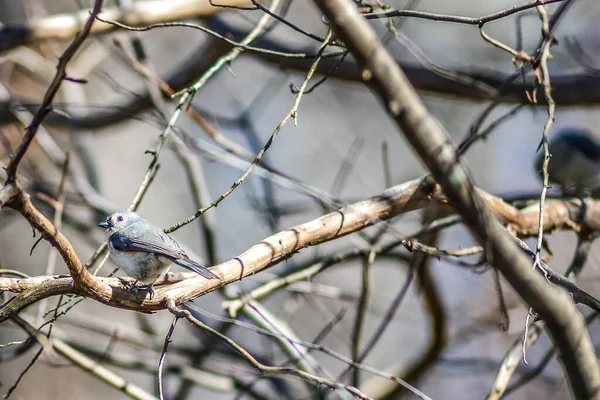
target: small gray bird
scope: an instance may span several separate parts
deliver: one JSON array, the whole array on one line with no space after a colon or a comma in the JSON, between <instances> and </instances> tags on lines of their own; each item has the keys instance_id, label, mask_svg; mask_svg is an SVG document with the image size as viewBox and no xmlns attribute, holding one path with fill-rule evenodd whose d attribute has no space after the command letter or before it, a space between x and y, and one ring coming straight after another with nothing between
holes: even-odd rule
<instances>
[{"instance_id":1,"label":"small gray bird","mask_svg":"<svg viewBox=\"0 0 600 400\"><path fill-rule=\"evenodd\" d=\"M589 196L596 197L600 196L600 144L591 132L580 128L570 128L561 130L549 143L549 151L551 156L548 168L549 180L560 185L565 196ZM541 174L544 158L544 154L540 151L536 161L536 170Z\"/></svg>"},{"instance_id":2,"label":"small gray bird","mask_svg":"<svg viewBox=\"0 0 600 400\"><path fill-rule=\"evenodd\" d=\"M116 212L97 225L106 229L108 240L109 253L113 260L126 274L136 280L129 288L137 294L138 289L136 285L138 281L150 295L151 299L153 295L153 283L170 269L170 263L174 263L199 274L208 279L219 279L219 277L203 266L190 259L185 252L174 239L160 229L154 226L138 214L134 212Z\"/></svg>"}]
</instances>

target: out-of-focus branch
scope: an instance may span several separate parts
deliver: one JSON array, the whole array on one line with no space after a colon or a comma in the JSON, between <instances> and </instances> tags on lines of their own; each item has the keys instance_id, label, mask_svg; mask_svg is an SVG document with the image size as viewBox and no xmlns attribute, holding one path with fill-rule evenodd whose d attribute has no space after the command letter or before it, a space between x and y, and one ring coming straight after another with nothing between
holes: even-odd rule
<instances>
[{"instance_id":1,"label":"out-of-focus branch","mask_svg":"<svg viewBox=\"0 0 600 400\"><path fill-rule=\"evenodd\" d=\"M102 13L103 18L120 22L132 26L136 26L208 15L225 10L224 8L211 5L209 0L171 0L167 2L145 1L134 2L130 10L125 13L121 7L105 8ZM58 14L32 20L22 25L5 25L0 30L0 51L4 51L17 46L27 44L33 41L56 39L69 39L75 36L82 28L82 21L89 17L89 10L83 10L70 14ZM94 34L114 30L114 26L103 22L97 22L93 27L90 33ZM250 0L220 0L219 3L230 6L241 7L251 4Z\"/></svg>"},{"instance_id":2,"label":"out-of-focus branch","mask_svg":"<svg viewBox=\"0 0 600 400\"><path fill-rule=\"evenodd\" d=\"M168 307L171 312L178 317L187 319L191 323L196 326L219 338L230 346L243 356L249 363L259 371L263 373L274 374L281 374L295 376L317 385L318 386L324 386L331 389L337 389L348 392L357 398L366 400L370 398L354 387L346 385L311 374L304 371L293 369L294 368L268 366L261 363L246 350L230 338L215 330L193 317L189 311L176 309L174 302L168 302Z\"/></svg>"},{"instance_id":3,"label":"out-of-focus branch","mask_svg":"<svg viewBox=\"0 0 600 400\"><path fill-rule=\"evenodd\" d=\"M168 228L165 232L169 233L178 229L192 222L213 207L217 207L219 203L227 197L248 178L254 169L260 162L267 151L269 149L280 132L291 118L297 126L298 112L299 105L305 90L321 59L320 55L314 62L307 74L297 94L293 105L290 110L283 118L262 148L238 180L234 182L227 191L223 193L215 200L205 207L198 209L194 215L183 221ZM229 56L224 59L231 59L224 62L229 62L237 57L241 50L236 47ZM203 76L193 87L194 91L198 90L206 81ZM326 39L322 44L320 50L324 50L327 46L331 37L331 33L329 33ZM249 37L244 41L252 41L255 37ZM213 68L222 66L217 64ZM266 17L264 22L266 25Z\"/></svg>"},{"instance_id":4,"label":"out-of-focus branch","mask_svg":"<svg viewBox=\"0 0 600 400\"><path fill-rule=\"evenodd\" d=\"M294 364L300 370L312 375L324 376L329 379L333 379L332 375L309 353L309 349L300 344L301 340L291 327L258 302L252 301L243 307L242 311L247 318L252 321L257 328L270 333L275 342L288 357L290 362ZM347 393L340 391L339 397L345 400L353 398Z\"/></svg>"},{"instance_id":5,"label":"out-of-focus branch","mask_svg":"<svg viewBox=\"0 0 600 400\"><path fill-rule=\"evenodd\" d=\"M66 198L66 194L64 190L67 176L69 171L70 159L70 152L65 153L65 158L63 167L61 180L58 189L56 199L45 199L52 205L55 210L53 225L58 232L62 227L62 220ZM50 275L54 274L57 257L57 253L51 248L48 257L45 271L45 275ZM39 306L37 314L38 322L41 322L46 311L47 306L46 299L39 303Z\"/></svg>"},{"instance_id":6,"label":"out-of-focus branch","mask_svg":"<svg viewBox=\"0 0 600 400\"><path fill-rule=\"evenodd\" d=\"M387 371L396 376L402 376L405 381L413 385L417 384L419 378L437 361L446 344L447 338L447 318L442 301L430 269L429 258L426 253L414 253L411 258L410 265L405 281L399 289L392 302L388 307L381 322L363 350L361 356L362 360L367 356L379 341L395 315L411 284L414 277L416 277L423 295L432 328L429 330L431 338L425 351L421 352L420 356L409 366L400 370ZM373 377L360 386L368 395L378 399L389 399L394 398L394 394L405 388L395 384L388 380L382 380L378 377ZM422 226L426 228L441 217L443 213L436 205L432 206L424 210L422 218ZM436 230L430 231L424 230L417 235L418 239L433 246L438 239L440 233Z\"/></svg>"},{"instance_id":7,"label":"out-of-focus branch","mask_svg":"<svg viewBox=\"0 0 600 400\"><path fill-rule=\"evenodd\" d=\"M490 100L498 100L501 93L499 101L509 103L517 103L537 106L547 104L543 95L537 99L537 103L532 104L527 92L531 93L535 86L535 77L527 77L511 80L511 74L479 69L459 70L454 73L468 78L459 80L437 73L429 68L404 61L401 54L391 51L396 63L400 66L415 89L440 95L469 99ZM600 102L600 77L592 74L560 75L554 74L552 82L553 98L558 106L573 106L585 104L595 104ZM337 67L338 60L333 58L324 58L317 69L318 74L330 74L334 78L352 81L361 81L361 69L353 58L348 57ZM281 52L310 54L315 50L305 45L285 42L272 35L255 42L257 47ZM287 69L306 71L312 63L310 59L291 59L273 56L263 53L252 53L253 56ZM206 20L209 27L218 32L229 32L236 36L244 34L245 30L241 27L232 24L219 17L211 17ZM382 36L385 32L383 27L373 26Z\"/></svg>"},{"instance_id":8,"label":"out-of-focus branch","mask_svg":"<svg viewBox=\"0 0 600 400\"><path fill-rule=\"evenodd\" d=\"M59 339L52 339L52 344L57 353L67 359L73 364L79 368L93 375L114 388L123 392L133 399L144 400L156 400L156 397L142 389L142 388L133 383L128 381L120 375L100 364L95 359L91 359Z\"/></svg>"},{"instance_id":9,"label":"out-of-focus branch","mask_svg":"<svg viewBox=\"0 0 600 400\"><path fill-rule=\"evenodd\" d=\"M135 384L126 380L118 374L107 368L95 359L91 359L60 339L54 338L51 339L37 329L24 319L19 316L15 316L12 320L37 341L43 348L46 358L53 363L58 363L60 359L59 355L77 367L89 373L133 399L140 400L156 400L156 397L141 388Z\"/></svg>"},{"instance_id":10,"label":"out-of-focus branch","mask_svg":"<svg viewBox=\"0 0 600 400\"><path fill-rule=\"evenodd\" d=\"M434 276L433 269L429 257L425 254L418 255L413 253L414 272L424 300L432 329L430 329L428 346L402 376L411 384L416 385L421 378L426 374L439 359L447 343L448 337L448 317L444 305L443 299ZM422 219L424 227L428 225L444 214L436 207L434 206L424 211ZM439 231L431 233L426 233L417 238L427 245L431 246L436 244L440 236ZM379 399L385 396L378 396ZM386 396L388 399L392 396Z\"/></svg>"},{"instance_id":11,"label":"out-of-focus branch","mask_svg":"<svg viewBox=\"0 0 600 400\"><path fill-rule=\"evenodd\" d=\"M417 90L455 97L474 99L494 100L524 104L531 104L531 99L526 95L534 90L535 77L527 77L510 81L511 75L485 70L455 71L468 79L479 84L466 84L466 80L455 80L448 76L438 74L429 68L408 63L402 59L400 54L393 54L396 62L401 67L413 85ZM553 98L558 106L573 106L585 104L596 104L600 102L600 75L591 72L587 74L567 75L553 75ZM66 126L89 127L104 126L118 122L146 108L151 104L148 93L141 93L107 112L99 112L90 113L83 117L75 115L67 116L55 113L49 115L45 124ZM194 55L169 74L165 81L176 91L184 88L211 65L214 54L221 54L231 47L227 43L210 37L210 44L203 46L203 51L194 51ZM360 69L352 58L347 58L337 67L338 60L324 58L317 69L317 74L328 74L335 78L354 81L361 80ZM284 53L315 54L315 47L283 41L275 36L270 35L257 41L255 46ZM242 37L248 34L248 30L217 16L204 19L209 28L224 35ZM264 54L255 55L282 68L306 71L312 66L312 59L290 59ZM0 101L0 121L4 122L13 120L11 113L12 101ZM541 95L535 105L545 105L546 99ZM17 99L17 103L24 103L28 108L31 102ZM384 34L384 27L373 26ZM502 97L498 99L501 87ZM8 44L8 39L0 42Z\"/></svg>"},{"instance_id":12,"label":"out-of-focus branch","mask_svg":"<svg viewBox=\"0 0 600 400\"><path fill-rule=\"evenodd\" d=\"M255 1L247 0L222 0L213 6L209 0L171 0L167 3L157 3L153 1L143 1L135 2L126 12L120 7L108 8L103 11L103 18L132 26L137 26L209 15L232 8L240 8L254 4L257 9L268 11L265 7ZM81 23L88 15L88 10L83 10L70 14L61 14L35 19L23 25L5 25L0 30L0 51L5 50L37 40L60 39L68 39L74 37L81 27ZM548 4L565 0L546 0L542 2L535 0L530 2L480 17L467 17L455 15L438 14L414 10L390 10L363 15L368 19L372 19L396 17L407 17L481 26L489 22L498 20L519 12L536 7L541 3ZM109 24L98 22L90 33L100 33L115 28ZM307 32L301 32L318 41L324 39ZM288 23L285 19L278 17L281 22ZM290 24L293 29L297 28Z\"/></svg>"},{"instance_id":13,"label":"out-of-focus branch","mask_svg":"<svg viewBox=\"0 0 600 400\"><path fill-rule=\"evenodd\" d=\"M531 262L495 218L482 197L476 191L469 172L458 160L455 146L446 131L428 112L406 77L380 42L375 33L350 0L315 0L337 34L346 44L363 69L362 78L377 90L387 110L436 179L442 184L444 191L475 237L484 248L489 263L498 268L521 296L539 315L547 323L547 329L557 349L572 391L577 399L599 398L600 394L600 372L594 349L582 317L575 309L571 300L565 293L557 290L531 269Z\"/></svg>"},{"instance_id":14,"label":"out-of-focus branch","mask_svg":"<svg viewBox=\"0 0 600 400\"><path fill-rule=\"evenodd\" d=\"M183 108L187 115L198 125L217 143L223 147L228 151L246 160L253 161L254 155L244 148L228 138L220 132L220 130L214 127L191 106L191 104ZM172 98L176 92L170 85L159 77L149 68L137 60L125 50L120 40L115 39L114 43L122 52L128 63L141 75L146 79L156 84L163 94Z\"/></svg>"},{"instance_id":15,"label":"out-of-focus branch","mask_svg":"<svg viewBox=\"0 0 600 400\"><path fill-rule=\"evenodd\" d=\"M527 77L511 80L512 75L485 70L454 71L459 75L470 78L466 80L457 80L445 75L441 75L426 67L409 64L398 54L394 54L395 61L403 70L416 90L442 95L477 100L494 100L499 102L514 103L537 106L546 105L546 100L542 95L534 105L526 93L532 93L535 86L535 77ZM105 126L119 122L149 107L151 103L148 92L139 94L108 111L88 113L84 116L52 113L44 120L47 125L92 128ZM600 75L591 74L553 75L553 98L558 106L574 106L600 103ZM215 57L227 51L230 45L212 37L209 43L200 51L194 51L192 56L171 72L164 80L176 91L185 87L210 66ZM348 57L342 62L332 58L324 58L315 72L318 74L326 74L334 78L352 81L360 81L361 77L359 68L354 60ZM256 46L280 52L314 54L314 48L299 44L284 43L271 35L256 42ZM290 59L257 52L255 56L283 68L307 72L312 64L313 59ZM229 23L218 17L211 17L206 20L210 28L223 34L228 33L237 37L247 34L247 30ZM23 99L0 101L0 122L13 122L12 109L14 103L21 103L29 109L35 108L30 102ZM478 84L466 84L467 80Z\"/></svg>"}]
</instances>

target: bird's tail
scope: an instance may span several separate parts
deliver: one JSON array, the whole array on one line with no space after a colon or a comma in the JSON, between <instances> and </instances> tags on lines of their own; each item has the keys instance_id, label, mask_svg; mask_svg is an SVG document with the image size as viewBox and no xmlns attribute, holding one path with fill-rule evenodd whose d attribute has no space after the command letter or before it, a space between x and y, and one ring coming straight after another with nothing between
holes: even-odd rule
<instances>
[{"instance_id":1,"label":"bird's tail","mask_svg":"<svg viewBox=\"0 0 600 400\"><path fill-rule=\"evenodd\" d=\"M171 258L172 262L196 273L208 279L221 279L205 267L197 263L190 259L186 258Z\"/></svg>"}]
</instances>

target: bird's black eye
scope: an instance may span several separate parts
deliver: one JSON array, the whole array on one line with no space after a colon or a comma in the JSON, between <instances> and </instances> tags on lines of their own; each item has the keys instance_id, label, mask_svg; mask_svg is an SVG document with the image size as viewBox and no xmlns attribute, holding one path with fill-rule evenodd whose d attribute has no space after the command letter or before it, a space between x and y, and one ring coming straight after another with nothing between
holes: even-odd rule
<instances>
[{"instance_id":1,"label":"bird's black eye","mask_svg":"<svg viewBox=\"0 0 600 400\"><path fill-rule=\"evenodd\" d=\"M118 221L123 221L124 219L124 217L122 216L118 216L117 220L118 218Z\"/></svg>"}]
</instances>

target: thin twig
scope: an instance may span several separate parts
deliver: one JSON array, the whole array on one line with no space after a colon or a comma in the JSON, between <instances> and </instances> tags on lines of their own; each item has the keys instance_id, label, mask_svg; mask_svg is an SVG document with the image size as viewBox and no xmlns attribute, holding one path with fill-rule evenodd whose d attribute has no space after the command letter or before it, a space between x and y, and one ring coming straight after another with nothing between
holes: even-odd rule
<instances>
[{"instance_id":1,"label":"thin twig","mask_svg":"<svg viewBox=\"0 0 600 400\"><path fill-rule=\"evenodd\" d=\"M518 52L507 45L493 38L488 34L484 31L483 27L480 27L479 32L480 30L480 34L484 40L496 47L509 53L516 57L518 53Z\"/></svg>"},{"instance_id":2,"label":"thin twig","mask_svg":"<svg viewBox=\"0 0 600 400\"><path fill-rule=\"evenodd\" d=\"M544 322L542 320L527 324L522 335L515 340L506 352L495 378L491 389L485 400L499 400L506 392L512 376L523 357L523 343L525 342L530 347L539 339L544 328ZM587 260L593 238L581 234L578 239L578 243L572 259L565 275L567 279L576 277ZM526 341L522 338L527 335Z\"/></svg>"},{"instance_id":3,"label":"thin twig","mask_svg":"<svg viewBox=\"0 0 600 400\"><path fill-rule=\"evenodd\" d=\"M460 16L439 14L412 10L392 10L362 15L367 19L371 19L395 17L409 17L425 19L436 21L441 21L464 24L482 26L489 22L501 19L524 10L530 9L539 6L542 2L539 0L535 0L522 5L516 6L481 17L466 17ZM564 0L545 0L542 4L549 4L562 1Z\"/></svg>"},{"instance_id":4,"label":"thin twig","mask_svg":"<svg viewBox=\"0 0 600 400\"><path fill-rule=\"evenodd\" d=\"M547 366L554 357L556 353L556 347L551 347L544 355L539 362L537 366L522 375L506 388L502 396L507 396L522 387L541 374L546 366ZM600 315L598 312L594 312L585 317L586 324L588 325L598 318ZM529 341L533 341L538 339L541 331L536 333L538 335L529 335ZM533 324L537 328L539 321ZM495 398L491 397L490 400ZM541 324L542 328L543 324Z\"/></svg>"},{"instance_id":5,"label":"thin twig","mask_svg":"<svg viewBox=\"0 0 600 400\"><path fill-rule=\"evenodd\" d=\"M227 321L238 326L254 331L266 336L275 337L285 340L286 339L298 345L304 346L308 349L314 349L324 353L344 363L353 368L358 368L373 375L395 382L396 384L404 387L420 398L427 399L428 397L420 391L399 378L362 364L354 362L349 358L342 355L324 346L315 344L297 339L292 339L276 332L269 331L234 319L221 317L208 312L197 307L193 303L189 303L184 306L218 321Z\"/></svg>"},{"instance_id":6,"label":"thin twig","mask_svg":"<svg viewBox=\"0 0 600 400\"><path fill-rule=\"evenodd\" d=\"M452 257L461 257L481 253L484 249L480 246L474 246L462 249L456 250L444 250L437 248L425 245L415 240L402 240L402 244L407 250L411 251L416 251L420 252L436 257L441 257L445 256Z\"/></svg>"},{"instance_id":7,"label":"thin twig","mask_svg":"<svg viewBox=\"0 0 600 400\"><path fill-rule=\"evenodd\" d=\"M338 389L345 390L357 398L366 400L370 398L354 387L349 386L319 377L315 375L303 371L285 367L275 367L264 365L257 360L246 350L230 338L213 329L194 317L189 312L185 312L184 317L195 326L204 330L210 334L219 338L235 350L241 355L254 367L262 373L275 374L280 374L296 376L320 386L325 386L331 389ZM182 315L180 311L172 306L168 308L176 315Z\"/></svg>"},{"instance_id":8,"label":"thin twig","mask_svg":"<svg viewBox=\"0 0 600 400\"><path fill-rule=\"evenodd\" d=\"M158 370L157 375L158 373L158 388L159 398L162 400L164 399L163 378L163 368L166 357L167 351L168 351L168 347L171 341L171 337L174 332L175 327L180 317L176 316L174 317L164 341L164 346L159 359Z\"/></svg>"},{"instance_id":9,"label":"thin twig","mask_svg":"<svg viewBox=\"0 0 600 400\"><path fill-rule=\"evenodd\" d=\"M543 43L539 54L541 77L545 97L548 104L548 117L544 127L540 145L543 149L544 155L544 159L541 172L542 174L543 185L539 205L540 209L539 218L539 226L535 253L534 268L545 269L542 267L541 252L543 244L544 224L544 204L549 184L548 166L550 161L550 155L548 143L548 133L554 121L555 103L552 96L552 91L549 72L547 64L548 60L551 56L550 49L554 41L553 36L548 19L547 13L544 7L537 7L538 12L542 21ZM522 353L524 363L527 364L526 353L528 336L529 318L534 310L530 309L525 324L525 331L523 336ZM570 4L569 0L560 7L564 10ZM558 10L557 15L563 14Z\"/></svg>"},{"instance_id":10,"label":"thin twig","mask_svg":"<svg viewBox=\"0 0 600 400\"><path fill-rule=\"evenodd\" d=\"M370 270L375 260L376 252L372 250L365 255L362 269L361 292L357 306L357 310L352 333L351 355L354 362L361 362L360 358L360 349L363 327L365 320L368 307L368 301L370 292L369 288L370 284ZM360 386L360 369L354 369L351 382L353 386L358 387Z\"/></svg>"},{"instance_id":11,"label":"thin twig","mask_svg":"<svg viewBox=\"0 0 600 400\"><path fill-rule=\"evenodd\" d=\"M185 92L193 92L195 93L203 87L209 79L225 65L231 65L232 61L236 59L244 50L242 47L236 47L227 54L219 58L197 81L194 85L175 94L174 96L178 96ZM239 44L243 46L246 46L255 41L263 33L271 19L269 14L265 14L259 21L258 23L252 30ZM272 3L272 6L279 3ZM273 0L278 2L279 0Z\"/></svg>"},{"instance_id":12,"label":"thin twig","mask_svg":"<svg viewBox=\"0 0 600 400\"><path fill-rule=\"evenodd\" d=\"M6 394L2 397L7 400L17 388L19 384L26 374L34 365L35 364L42 353L43 352L43 348L39 350L36 353L29 362L27 366L25 368L19 375L17 379L14 384L10 387Z\"/></svg>"},{"instance_id":13,"label":"thin twig","mask_svg":"<svg viewBox=\"0 0 600 400\"><path fill-rule=\"evenodd\" d=\"M15 181L19 164L24 155L34 138L39 127L47 114L52 111L52 103L63 82L67 77L66 68L68 64L74 56L77 51L89 35L96 17L101 11L103 0L95 0L94 5L86 22L82 29L59 58L57 68L57 72L49 86L42 102L32 121L26 130L26 134L10 161L6 169L7 177L7 183Z\"/></svg>"},{"instance_id":14,"label":"thin twig","mask_svg":"<svg viewBox=\"0 0 600 400\"><path fill-rule=\"evenodd\" d=\"M315 58L315 54L299 53L283 52L250 46L243 41L241 42L237 42L228 38L201 25L184 22L169 22L157 23L142 27L135 27L114 21L104 19L100 17L96 18L102 22L125 30L137 32L143 32L161 28L183 27L195 29L211 35L230 44L239 50L244 50L257 53L262 53L273 56L297 59ZM326 57L336 57L344 54L343 51L335 51L324 55ZM176 94L179 95L183 93L183 91Z\"/></svg>"},{"instance_id":15,"label":"thin twig","mask_svg":"<svg viewBox=\"0 0 600 400\"><path fill-rule=\"evenodd\" d=\"M244 174L237 180L236 180L230 188L209 205L197 211L194 215L183 221L165 230L166 234L172 232L192 222L207 211L216 206L236 189L240 185L241 185L250 174L256 165L259 163L266 152L270 147L281 130L283 128L290 118L294 118L294 121L297 126L297 118L298 108L304 91L308 83L315 71L322 57L318 57L313 64L300 88L295 101L291 109L275 129L274 131L266 143ZM322 44L321 49L324 49L328 43L327 41ZM331 33L330 31L327 40L329 40Z\"/></svg>"},{"instance_id":16,"label":"thin twig","mask_svg":"<svg viewBox=\"0 0 600 400\"><path fill-rule=\"evenodd\" d=\"M67 174L68 176L70 161L70 154L66 151L63 167L62 174L57 193L56 201L53 203L55 206L55 212L53 222L55 229L60 230L62 229L62 217L66 198L66 194L64 190ZM51 249L48 255L47 263L45 271L45 275L53 275L56 263L58 253L52 249ZM47 303L47 299L43 299L39 304L37 315L37 322L40 323L46 311Z\"/></svg>"},{"instance_id":17,"label":"thin twig","mask_svg":"<svg viewBox=\"0 0 600 400\"><path fill-rule=\"evenodd\" d=\"M544 154L544 160L542 170L543 186L539 204L540 209L539 218L539 229L537 238L535 264L536 268L541 265L541 253L543 241L544 211L544 204L549 184L548 165L550 160L550 156L548 142L548 133L554 121L555 104L551 92L552 91L549 72L547 64L549 58L551 57L550 52L550 47L553 42L551 39L545 41L545 47L541 49L540 65L542 80L541 84L543 85L545 98L548 103L548 117L544 127L541 142ZM553 35L549 30L548 17L545 8L539 6L537 9L543 22L543 31L546 36Z\"/></svg>"}]
</instances>

